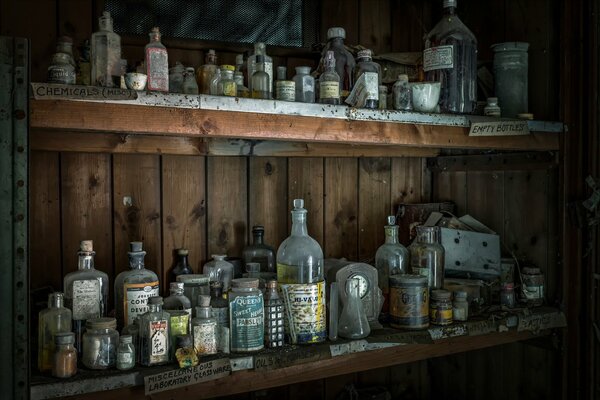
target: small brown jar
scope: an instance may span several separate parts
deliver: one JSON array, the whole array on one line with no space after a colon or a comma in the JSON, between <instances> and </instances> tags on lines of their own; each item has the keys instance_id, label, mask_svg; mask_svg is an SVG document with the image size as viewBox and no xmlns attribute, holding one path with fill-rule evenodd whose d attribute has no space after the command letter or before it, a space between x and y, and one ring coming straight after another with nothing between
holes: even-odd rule
<instances>
[{"instance_id":1,"label":"small brown jar","mask_svg":"<svg viewBox=\"0 0 600 400\"><path fill-rule=\"evenodd\" d=\"M53 360L52 371L52 376L59 378L66 378L74 376L77 372L77 351L74 346L74 334L71 332L63 332L55 334L54 338L56 347Z\"/></svg>"}]
</instances>

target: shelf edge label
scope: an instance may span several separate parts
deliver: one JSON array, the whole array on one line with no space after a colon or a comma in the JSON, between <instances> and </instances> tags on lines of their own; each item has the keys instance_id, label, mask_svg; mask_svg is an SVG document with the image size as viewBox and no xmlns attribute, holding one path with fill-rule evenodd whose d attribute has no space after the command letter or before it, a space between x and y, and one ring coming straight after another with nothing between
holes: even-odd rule
<instances>
[{"instance_id":1,"label":"shelf edge label","mask_svg":"<svg viewBox=\"0 0 600 400\"><path fill-rule=\"evenodd\" d=\"M512 136L529 135L529 128L527 120L509 120L487 121L477 121L473 120L470 127L469 136Z\"/></svg>"},{"instance_id":2,"label":"shelf edge label","mask_svg":"<svg viewBox=\"0 0 600 400\"><path fill-rule=\"evenodd\" d=\"M224 358L201 363L194 367L180 369L176 369L144 377L145 395L148 396L161 392L221 378L231 374L230 359Z\"/></svg>"},{"instance_id":3,"label":"shelf edge label","mask_svg":"<svg viewBox=\"0 0 600 400\"><path fill-rule=\"evenodd\" d=\"M71 85L44 83L31 83L32 93L35 100L59 100L63 99L74 100L134 100L138 98L138 94L135 90L116 88L89 86Z\"/></svg>"}]
</instances>

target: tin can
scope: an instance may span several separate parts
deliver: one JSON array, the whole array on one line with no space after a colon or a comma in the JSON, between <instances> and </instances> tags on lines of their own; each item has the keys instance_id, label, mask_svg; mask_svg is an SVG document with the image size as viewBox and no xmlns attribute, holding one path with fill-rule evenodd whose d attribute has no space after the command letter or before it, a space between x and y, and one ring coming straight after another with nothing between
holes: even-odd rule
<instances>
[{"instance_id":1,"label":"tin can","mask_svg":"<svg viewBox=\"0 0 600 400\"><path fill-rule=\"evenodd\" d=\"M446 290L432 290L431 295L430 316L430 320L432 324L439 325L450 325L453 321L453 307L451 299L451 293Z\"/></svg>"},{"instance_id":2,"label":"tin can","mask_svg":"<svg viewBox=\"0 0 600 400\"><path fill-rule=\"evenodd\" d=\"M408 275L393 275L389 277L390 295L390 325L395 328L416 329L428 328L429 324L429 303L428 278L420 275Z\"/></svg>"}]
</instances>

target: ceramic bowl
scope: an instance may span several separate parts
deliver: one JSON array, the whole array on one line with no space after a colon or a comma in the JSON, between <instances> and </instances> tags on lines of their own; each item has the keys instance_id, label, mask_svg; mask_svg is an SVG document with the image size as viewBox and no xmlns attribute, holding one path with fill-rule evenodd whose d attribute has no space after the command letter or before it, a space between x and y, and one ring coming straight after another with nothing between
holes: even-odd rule
<instances>
[{"instance_id":1,"label":"ceramic bowl","mask_svg":"<svg viewBox=\"0 0 600 400\"><path fill-rule=\"evenodd\" d=\"M147 79L147 75L142 73L131 72L126 74L125 75L125 82L126 86L130 89L139 91L144 90L146 85Z\"/></svg>"},{"instance_id":2,"label":"ceramic bowl","mask_svg":"<svg viewBox=\"0 0 600 400\"><path fill-rule=\"evenodd\" d=\"M411 84L413 109L420 112L435 112L438 105L440 94L441 82L418 82Z\"/></svg>"}]
</instances>

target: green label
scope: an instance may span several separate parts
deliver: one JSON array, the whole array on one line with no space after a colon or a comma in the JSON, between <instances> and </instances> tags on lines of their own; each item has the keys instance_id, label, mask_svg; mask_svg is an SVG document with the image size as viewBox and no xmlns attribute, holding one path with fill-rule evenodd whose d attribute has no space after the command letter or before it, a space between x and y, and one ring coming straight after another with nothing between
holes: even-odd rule
<instances>
[{"instance_id":1,"label":"green label","mask_svg":"<svg viewBox=\"0 0 600 400\"><path fill-rule=\"evenodd\" d=\"M263 300L262 295L249 295L247 296L239 296L233 299L230 303L231 321L230 320L231 340L231 352L239 352L259 350L264 347L264 319Z\"/></svg>"}]
</instances>

